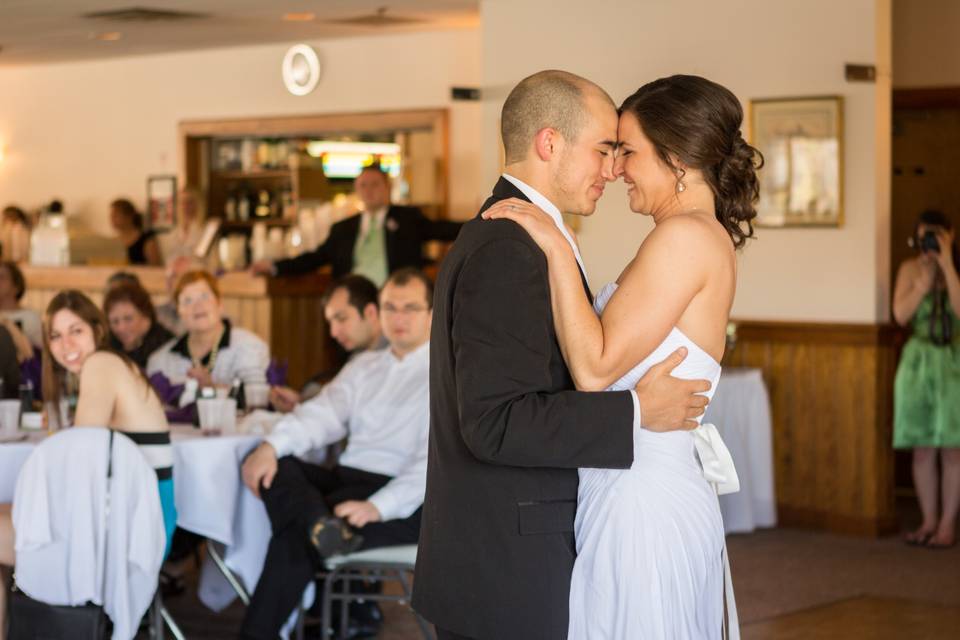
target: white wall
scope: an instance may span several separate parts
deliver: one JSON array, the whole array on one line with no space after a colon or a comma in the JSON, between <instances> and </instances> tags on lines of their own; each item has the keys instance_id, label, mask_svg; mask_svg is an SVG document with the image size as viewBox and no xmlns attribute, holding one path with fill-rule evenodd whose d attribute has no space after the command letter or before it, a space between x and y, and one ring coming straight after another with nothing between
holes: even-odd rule
<instances>
[{"instance_id":1,"label":"white wall","mask_svg":"<svg viewBox=\"0 0 960 640\"><path fill-rule=\"evenodd\" d=\"M960 3L955 0L893 0L893 87L898 88L954 86L960 85Z\"/></svg>"},{"instance_id":2,"label":"white wall","mask_svg":"<svg viewBox=\"0 0 960 640\"><path fill-rule=\"evenodd\" d=\"M525 0L482 0L484 115L484 180L488 185L495 181L500 151L496 135L500 107L508 89L525 76L543 68L563 68L598 82L619 102L646 81L676 73L701 74L729 87L745 104L752 98L837 94L845 97L845 226L840 229L761 229L742 255L739 288L733 314L740 318L872 323L886 318L887 272L878 270L880 235L887 233L884 215L889 198L876 183L878 163L885 162L878 138L890 135L876 127L890 93L882 85L844 82L845 62L888 64L877 57L877 41L890 36L877 33L877 13L889 12L889 0L777 0L687 0L681 3L664 0ZM629 212L622 183L611 184L595 215L584 222L580 240L593 287L615 278L649 229L649 223Z\"/></svg>"},{"instance_id":3,"label":"white wall","mask_svg":"<svg viewBox=\"0 0 960 640\"><path fill-rule=\"evenodd\" d=\"M176 127L181 120L447 107L451 110L451 202L453 215L468 215L478 199L481 106L477 103L450 102L450 86L477 86L480 80L480 33L475 29L312 42L324 62L324 73L317 90L302 99L286 93L280 78L280 62L288 45L267 45L76 63L0 69L0 148L6 149L6 158L0 165L0 203L16 202L32 208L56 196L97 231L108 232L107 203L123 194L143 204L147 175L178 173Z\"/></svg>"}]
</instances>

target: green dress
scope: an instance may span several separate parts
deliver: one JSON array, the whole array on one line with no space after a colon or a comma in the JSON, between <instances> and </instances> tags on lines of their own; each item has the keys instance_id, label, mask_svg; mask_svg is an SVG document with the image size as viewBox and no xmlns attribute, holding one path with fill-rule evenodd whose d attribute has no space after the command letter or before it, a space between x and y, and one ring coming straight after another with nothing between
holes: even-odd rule
<instances>
[{"instance_id":1,"label":"green dress","mask_svg":"<svg viewBox=\"0 0 960 640\"><path fill-rule=\"evenodd\" d=\"M930 317L933 312L934 298L931 292L921 302L912 320L913 334L904 347L894 382L894 447L900 449L922 447L942 448L947 447L960 447L960 323L944 294L944 304L952 325L952 342L946 345L937 345L931 339Z\"/></svg>"}]
</instances>

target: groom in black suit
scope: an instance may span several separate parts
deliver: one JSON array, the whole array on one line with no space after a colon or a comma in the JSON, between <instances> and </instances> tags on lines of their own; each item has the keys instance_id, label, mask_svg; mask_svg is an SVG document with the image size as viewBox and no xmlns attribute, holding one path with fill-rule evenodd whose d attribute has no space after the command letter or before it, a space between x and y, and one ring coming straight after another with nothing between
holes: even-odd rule
<instances>
[{"instance_id":1,"label":"groom in black suit","mask_svg":"<svg viewBox=\"0 0 960 640\"><path fill-rule=\"evenodd\" d=\"M660 431L684 428L684 419L703 413L693 395L709 388L708 382L673 379L668 373L683 359L680 352L650 370L633 392L576 392L553 329L546 257L522 228L506 220L484 221L478 218L466 224L443 264L437 281L431 342L430 398L431 419L428 473L413 601L414 608L437 626L440 639L551 640L567 637L569 582L575 557L574 529L579 467L627 469L634 459L634 435L640 427ZM544 71L523 80L506 99L501 118L507 170L480 211L505 198L523 198L538 204L562 226L560 212L591 215L606 183L614 179L612 168L617 136L617 112L609 96L593 83L566 72Z\"/></svg>"}]
</instances>

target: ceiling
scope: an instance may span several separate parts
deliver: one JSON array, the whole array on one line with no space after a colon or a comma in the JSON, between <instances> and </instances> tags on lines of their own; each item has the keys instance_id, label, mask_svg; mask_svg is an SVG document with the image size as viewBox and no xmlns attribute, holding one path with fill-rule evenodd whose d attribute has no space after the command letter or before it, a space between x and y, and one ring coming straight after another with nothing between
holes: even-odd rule
<instances>
[{"instance_id":1,"label":"ceiling","mask_svg":"<svg viewBox=\"0 0 960 640\"><path fill-rule=\"evenodd\" d=\"M235 46L468 27L479 25L478 0L366 0L0 0L0 66L46 63ZM85 17L89 14L132 9L200 14L181 18L136 12L134 21ZM301 14L302 21L284 21L284 14Z\"/></svg>"}]
</instances>

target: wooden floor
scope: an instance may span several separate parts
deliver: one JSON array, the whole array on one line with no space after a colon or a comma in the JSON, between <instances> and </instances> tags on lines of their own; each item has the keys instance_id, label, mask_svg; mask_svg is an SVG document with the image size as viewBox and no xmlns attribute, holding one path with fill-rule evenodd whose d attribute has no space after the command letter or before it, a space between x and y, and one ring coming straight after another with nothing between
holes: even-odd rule
<instances>
[{"instance_id":1,"label":"wooden floor","mask_svg":"<svg viewBox=\"0 0 960 640\"><path fill-rule=\"evenodd\" d=\"M755 622L742 626L742 640L774 640L845 639L896 640L955 640L960 637L960 608L899 599L880 598L865 596L841 601L790 614L786 614L769 620Z\"/></svg>"},{"instance_id":2,"label":"wooden floor","mask_svg":"<svg viewBox=\"0 0 960 640\"><path fill-rule=\"evenodd\" d=\"M905 546L897 536L874 540L787 529L778 529L727 538L744 640L887 640L960 640L960 546L943 552ZM190 640L235 638L245 610L238 602L217 615L200 605L192 588L186 594L167 600L167 606ZM408 608L386 602L383 606L386 623L378 638L382 640L412 640L422 637Z\"/></svg>"}]
</instances>

